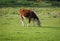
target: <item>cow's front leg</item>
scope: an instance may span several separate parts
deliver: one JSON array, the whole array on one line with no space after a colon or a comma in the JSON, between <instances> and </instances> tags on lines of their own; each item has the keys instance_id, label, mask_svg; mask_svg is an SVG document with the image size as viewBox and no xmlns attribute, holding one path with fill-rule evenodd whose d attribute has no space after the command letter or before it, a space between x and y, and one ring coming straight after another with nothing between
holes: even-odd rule
<instances>
[{"instance_id":1,"label":"cow's front leg","mask_svg":"<svg viewBox=\"0 0 60 41\"><path fill-rule=\"evenodd\" d=\"M29 18L27 26L29 27L30 26L31 18Z\"/></svg>"},{"instance_id":2,"label":"cow's front leg","mask_svg":"<svg viewBox=\"0 0 60 41\"><path fill-rule=\"evenodd\" d=\"M33 26L35 26L35 19L33 19Z\"/></svg>"}]
</instances>

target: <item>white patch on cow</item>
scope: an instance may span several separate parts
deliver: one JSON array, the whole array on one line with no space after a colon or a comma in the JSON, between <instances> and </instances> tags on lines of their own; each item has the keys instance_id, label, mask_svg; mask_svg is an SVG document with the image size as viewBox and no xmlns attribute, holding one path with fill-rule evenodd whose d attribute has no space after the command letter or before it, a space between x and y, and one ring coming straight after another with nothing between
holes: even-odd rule
<instances>
[{"instance_id":1,"label":"white patch on cow","mask_svg":"<svg viewBox=\"0 0 60 41\"><path fill-rule=\"evenodd\" d=\"M34 12L36 14L37 14L35 10Z\"/></svg>"},{"instance_id":2,"label":"white patch on cow","mask_svg":"<svg viewBox=\"0 0 60 41\"><path fill-rule=\"evenodd\" d=\"M25 17L23 15L22 17L25 19Z\"/></svg>"}]
</instances>

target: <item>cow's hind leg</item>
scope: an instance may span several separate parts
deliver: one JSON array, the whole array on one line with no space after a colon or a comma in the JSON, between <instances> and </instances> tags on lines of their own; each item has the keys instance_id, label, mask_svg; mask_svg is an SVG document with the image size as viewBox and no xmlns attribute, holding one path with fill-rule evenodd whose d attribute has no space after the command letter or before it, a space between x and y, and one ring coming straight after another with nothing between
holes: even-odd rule
<instances>
[{"instance_id":1,"label":"cow's hind leg","mask_svg":"<svg viewBox=\"0 0 60 41\"><path fill-rule=\"evenodd\" d=\"M24 25L24 19L25 18L21 17L22 21L21 19L22 25L23 27Z\"/></svg>"}]
</instances>

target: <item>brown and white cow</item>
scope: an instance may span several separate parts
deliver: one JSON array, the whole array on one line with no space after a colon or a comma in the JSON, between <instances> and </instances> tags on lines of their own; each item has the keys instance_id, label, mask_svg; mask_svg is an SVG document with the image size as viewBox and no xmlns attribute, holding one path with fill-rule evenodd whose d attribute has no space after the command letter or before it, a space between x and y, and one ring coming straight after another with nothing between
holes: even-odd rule
<instances>
[{"instance_id":1,"label":"brown and white cow","mask_svg":"<svg viewBox=\"0 0 60 41\"><path fill-rule=\"evenodd\" d=\"M30 23L33 18L33 23L35 21L39 27L40 25L41 24L39 19L35 13L34 11L26 9L20 9L20 13L22 24L24 27L24 18L27 18L28 20L28 27Z\"/></svg>"}]
</instances>

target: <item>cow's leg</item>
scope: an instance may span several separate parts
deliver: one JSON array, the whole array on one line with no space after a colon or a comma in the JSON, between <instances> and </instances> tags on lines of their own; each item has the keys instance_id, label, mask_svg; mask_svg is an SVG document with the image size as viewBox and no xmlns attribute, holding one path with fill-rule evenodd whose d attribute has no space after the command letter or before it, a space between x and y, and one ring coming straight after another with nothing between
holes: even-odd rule
<instances>
[{"instance_id":1,"label":"cow's leg","mask_svg":"<svg viewBox=\"0 0 60 41\"><path fill-rule=\"evenodd\" d=\"M24 19L25 18L21 17L22 20L21 20L23 27L24 25Z\"/></svg>"},{"instance_id":2,"label":"cow's leg","mask_svg":"<svg viewBox=\"0 0 60 41\"><path fill-rule=\"evenodd\" d=\"M31 20L33 21L33 26L35 26L35 19Z\"/></svg>"},{"instance_id":3,"label":"cow's leg","mask_svg":"<svg viewBox=\"0 0 60 41\"><path fill-rule=\"evenodd\" d=\"M27 26L30 26L31 18L30 16L28 22Z\"/></svg>"}]
</instances>

